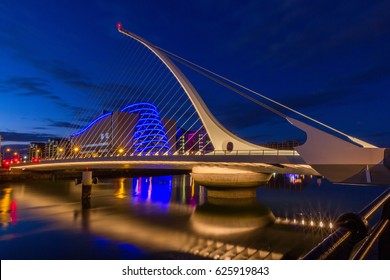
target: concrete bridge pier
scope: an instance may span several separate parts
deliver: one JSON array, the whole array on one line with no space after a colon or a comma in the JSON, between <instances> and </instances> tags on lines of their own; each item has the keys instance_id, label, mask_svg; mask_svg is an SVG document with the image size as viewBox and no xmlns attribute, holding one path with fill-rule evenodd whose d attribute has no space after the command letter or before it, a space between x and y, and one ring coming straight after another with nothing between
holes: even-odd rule
<instances>
[{"instance_id":1,"label":"concrete bridge pier","mask_svg":"<svg viewBox=\"0 0 390 280\"><path fill-rule=\"evenodd\" d=\"M207 189L208 197L221 198L252 198L256 197L256 188L267 183L273 174L260 173L242 168L236 168L216 166L194 166L191 175L195 182L203 186Z\"/></svg>"}]
</instances>

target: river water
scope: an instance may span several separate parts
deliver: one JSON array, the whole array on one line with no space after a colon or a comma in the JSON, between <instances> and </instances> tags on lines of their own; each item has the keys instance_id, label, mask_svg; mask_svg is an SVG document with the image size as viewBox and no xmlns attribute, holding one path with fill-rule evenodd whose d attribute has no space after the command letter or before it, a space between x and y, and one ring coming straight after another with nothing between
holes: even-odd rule
<instances>
[{"instance_id":1,"label":"river water","mask_svg":"<svg viewBox=\"0 0 390 280\"><path fill-rule=\"evenodd\" d=\"M290 175L276 175L267 185L257 188L257 199L217 199L207 198L207 189L194 183L189 175L102 179L92 187L91 199L83 202L81 198L81 186L69 180L59 181L0 183L1 228L0 233L0 259L191 259L207 258L220 259L295 259L304 254L331 232L337 217L346 212L357 212L384 191L384 187L374 187L335 185L323 179Z\"/></svg>"}]
</instances>

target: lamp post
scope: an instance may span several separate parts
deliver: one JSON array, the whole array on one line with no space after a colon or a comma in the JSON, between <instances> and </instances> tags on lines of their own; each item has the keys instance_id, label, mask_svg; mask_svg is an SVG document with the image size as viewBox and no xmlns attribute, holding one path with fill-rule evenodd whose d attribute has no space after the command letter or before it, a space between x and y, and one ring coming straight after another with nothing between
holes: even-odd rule
<instances>
[{"instance_id":1,"label":"lamp post","mask_svg":"<svg viewBox=\"0 0 390 280\"><path fill-rule=\"evenodd\" d=\"M76 146L76 147L73 148L73 151L75 156L79 153L80 149L80 148Z\"/></svg>"},{"instance_id":2,"label":"lamp post","mask_svg":"<svg viewBox=\"0 0 390 280\"><path fill-rule=\"evenodd\" d=\"M57 156L57 158L61 158L64 156L62 156L64 149L62 147L58 147L57 154L56 158Z\"/></svg>"},{"instance_id":3,"label":"lamp post","mask_svg":"<svg viewBox=\"0 0 390 280\"><path fill-rule=\"evenodd\" d=\"M39 158L40 150L41 149L36 149L35 154L35 158Z\"/></svg>"},{"instance_id":4,"label":"lamp post","mask_svg":"<svg viewBox=\"0 0 390 280\"><path fill-rule=\"evenodd\" d=\"M9 155L7 154L11 152L11 148L5 148L7 149L3 150L2 158L4 158L2 159L6 158L7 155Z\"/></svg>"}]
</instances>

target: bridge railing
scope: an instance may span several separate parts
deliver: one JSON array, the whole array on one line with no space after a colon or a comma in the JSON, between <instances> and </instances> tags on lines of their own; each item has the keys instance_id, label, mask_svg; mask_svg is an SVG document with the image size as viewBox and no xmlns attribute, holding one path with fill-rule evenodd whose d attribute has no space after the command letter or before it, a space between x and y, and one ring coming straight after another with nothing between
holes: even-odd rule
<instances>
[{"instance_id":1,"label":"bridge railing","mask_svg":"<svg viewBox=\"0 0 390 280\"><path fill-rule=\"evenodd\" d=\"M204 154L207 155L251 155L270 156L299 156L298 152L294 150L236 150L232 151L222 150L214 150L214 151L207 153Z\"/></svg>"},{"instance_id":2,"label":"bridge railing","mask_svg":"<svg viewBox=\"0 0 390 280\"><path fill-rule=\"evenodd\" d=\"M390 234L390 187L358 213L347 213L340 216L336 222L336 230L302 258L308 260L331 259L365 259L376 243L378 246L378 255L379 259L390 259L390 238L388 238ZM380 209L382 209L382 213L378 222L370 229L369 221L377 214Z\"/></svg>"},{"instance_id":3,"label":"bridge railing","mask_svg":"<svg viewBox=\"0 0 390 280\"><path fill-rule=\"evenodd\" d=\"M278 149L270 150L235 150L231 151L225 150L214 150L209 152L197 151L189 151L182 153L177 151L171 154L166 153L150 154L152 153L136 154L129 154L125 153L121 154L113 154L109 156L103 156L105 157L96 156L99 158L115 158L119 159L125 157L150 157L173 156L287 156L298 157L300 156L298 152L294 150L276 150ZM47 158L41 159L41 161L63 160L64 159L91 158L96 157L89 154L85 155L81 155L65 157Z\"/></svg>"}]
</instances>

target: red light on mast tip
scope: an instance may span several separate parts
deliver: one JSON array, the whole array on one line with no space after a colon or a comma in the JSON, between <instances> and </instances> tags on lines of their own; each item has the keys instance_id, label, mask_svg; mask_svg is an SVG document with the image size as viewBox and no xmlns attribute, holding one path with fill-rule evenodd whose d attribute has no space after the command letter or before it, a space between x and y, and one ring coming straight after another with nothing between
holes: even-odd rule
<instances>
[{"instance_id":1,"label":"red light on mast tip","mask_svg":"<svg viewBox=\"0 0 390 280\"><path fill-rule=\"evenodd\" d=\"M119 30L122 26L122 24L121 23L117 23L117 27Z\"/></svg>"}]
</instances>

